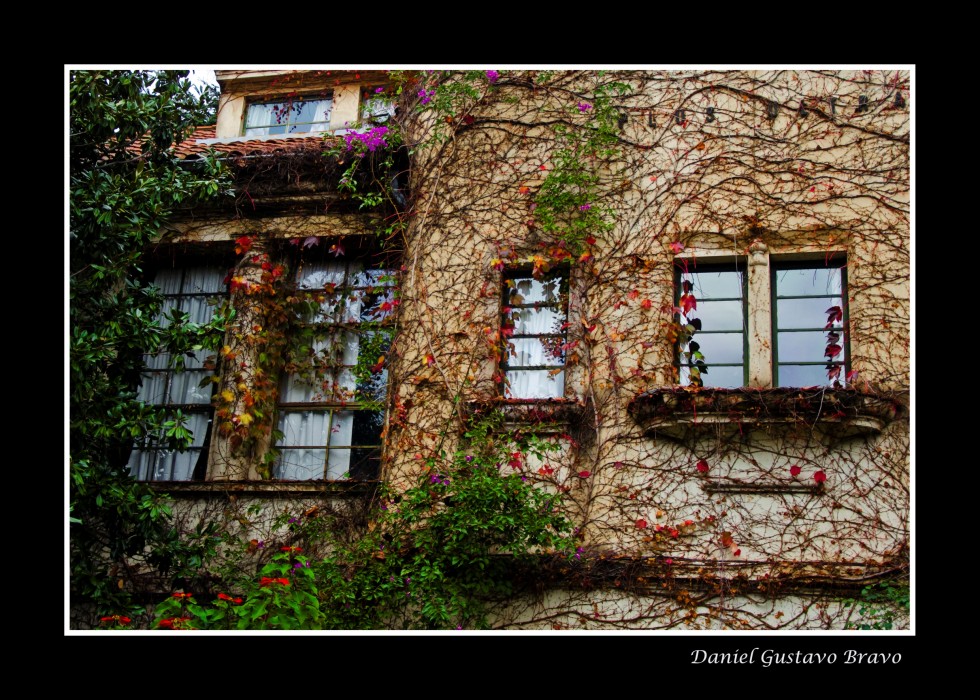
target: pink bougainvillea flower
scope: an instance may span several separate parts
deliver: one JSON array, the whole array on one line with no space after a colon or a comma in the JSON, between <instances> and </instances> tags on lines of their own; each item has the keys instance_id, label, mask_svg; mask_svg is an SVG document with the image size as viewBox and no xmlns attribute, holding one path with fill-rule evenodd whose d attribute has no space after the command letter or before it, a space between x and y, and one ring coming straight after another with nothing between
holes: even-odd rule
<instances>
[{"instance_id":1,"label":"pink bougainvillea flower","mask_svg":"<svg viewBox=\"0 0 980 700\"><path fill-rule=\"evenodd\" d=\"M795 464L790 467L790 472L793 477L798 476L801 472L801 468L797 465Z\"/></svg>"},{"instance_id":2,"label":"pink bougainvillea flower","mask_svg":"<svg viewBox=\"0 0 980 700\"><path fill-rule=\"evenodd\" d=\"M696 467L697 471L701 473L708 473L709 469L708 463L703 459L698 461Z\"/></svg>"},{"instance_id":3,"label":"pink bougainvillea flower","mask_svg":"<svg viewBox=\"0 0 980 700\"><path fill-rule=\"evenodd\" d=\"M580 112L584 113L592 109L592 105L584 102L580 102L577 106Z\"/></svg>"},{"instance_id":4,"label":"pink bougainvillea flower","mask_svg":"<svg viewBox=\"0 0 980 700\"><path fill-rule=\"evenodd\" d=\"M814 479L817 484L820 484L825 482L827 478L825 472L821 470L815 472L813 476Z\"/></svg>"},{"instance_id":5,"label":"pink bougainvillea flower","mask_svg":"<svg viewBox=\"0 0 980 700\"><path fill-rule=\"evenodd\" d=\"M498 71L492 70L487 70L485 74L486 74L487 80L491 83L495 83L499 79L499 75Z\"/></svg>"}]
</instances>

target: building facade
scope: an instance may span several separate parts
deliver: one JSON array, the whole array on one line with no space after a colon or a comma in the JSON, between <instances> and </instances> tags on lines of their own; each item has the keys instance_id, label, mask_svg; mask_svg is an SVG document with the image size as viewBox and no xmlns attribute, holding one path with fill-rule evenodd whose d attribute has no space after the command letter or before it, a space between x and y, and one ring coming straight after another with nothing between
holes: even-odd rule
<instances>
[{"instance_id":1,"label":"building facade","mask_svg":"<svg viewBox=\"0 0 980 700\"><path fill-rule=\"evenodd\" d=\"M276 516L328 504L347 509L372 498L378 481L404 490L437 458L460 447L472 418L501 410L508 428L544 436L559 448L544 462L521 454L502 466L561 496L577 542L576 556L555 576L494 603L491 627L509 629L843 629L856 619L850 600L865 586L908 577L910 526L910 72L892 71L541 71L399 72L375 71L216 71L222 93L217 123L179 147L186 161L212 147L235 170L236 201L184 213L153 253L158 283L172 306L203 322L228 298L237 312L218 355L186 357L179 372L167 356L148 358L140 397L182 410L196 438L185 453L138 445L130 458L131 472L177 497L187 518L238 518L262 538L276 538ZM289 300L296 292L310 294L300 314Z\"/></svg>"}]
</instances>

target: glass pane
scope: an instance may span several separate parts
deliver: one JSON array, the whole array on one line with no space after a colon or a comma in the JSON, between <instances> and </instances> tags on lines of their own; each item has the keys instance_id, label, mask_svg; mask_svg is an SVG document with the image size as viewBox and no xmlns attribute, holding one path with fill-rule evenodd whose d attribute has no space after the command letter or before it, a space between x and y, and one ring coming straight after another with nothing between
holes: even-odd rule
<instances>
[{"instance_id":1,"label":"glass pane","mask_svg":"<svg viewBox=\"0 0 980 700\"><path fill-rule=\"evenodd\" d=\"M689 318L700 318L702 325L702 330L706 331L725 330L742 330L744 326L742 301L732 300L734 301L699 301L697 309L691 311Z\"/></svg>"},{"instance_id":2,"label":"glass pane","mask_svg":"<svg viewBox=\"0 0 980 700\"><path fill-rule=\"evenodd\" d=\"M280 418L279 429L284 435L280 444L286 446L298 445L309 446L327 445L327 439L329 420L329 412L299 412L291 411L281 413Z\"/></svg>"},{"instance_id":3,"label":"glass pane","mask_svg":"<svg viewBox=\"0 0 980 700\"><path fill-rule=\"evenodd\" d=\"M543 302L556 304L560 302L561 284L561 279L557 277L553 279L540 281L532 277L508 279L507 284L510 290L508 297L508 305L513 306L524 304L530 304Z\"/></svg>"},{"instance_id":4,"label":"glass pane","mask_svg":"<svg viewBox=\"0 0 980 700\"><path fill-rule=\"evenodd\" d=\"M564 339L559 337L549 337L547 338L522 338L509 340L506 345L506 361L509 366L560 366L564 364L564 353L561 348L564 344Z\"/></svg>"},{"instance_id":5,"label":"glass pane","mask_svg":"<svg viewBox=\"0 0 980 700\"><path fill-rule=\"evenodd\" d=\"M329 480L336 480L350 478L350 467L351 449L329 449L328 454L327 473L326 478Z\"/></svg>"},{"instance_id":6,"label":"glass pane","mask_svg":"<svg viewBox=\"0 0 980 700\"><path fill-rule=\"evenodd\" d=\"M780 332L777 336L777 342L778 358L780 362L824 362L829 360L824 354L828 343L826 332L814 331L812 332ZM846 359L843 349L833 359L835 361L842 361ZM839 339L836 344L843 347L843 339Z\"/></svg>"},{"instance_id":7,"label":"glass pane","mask_svg":"<svg viewBox=\"0 0 980 700\"><path fill-rule=\"evenodd\" d=\"M713 366L709 364L707 373L701 373L701 379L704 387L725 388L738 388L744 386L744 368L740 366L736 367L728 366ZM680 385L686 386L690 384L690 370L686 367L680 367Z\"/></svg>"},{"instance_id":8,"label":"glass pane","mask_svg":"<svg viewBox=\"0 0 980 700\"><path fill-rule=\"evenodd\" d=\"M326 372L315 378L299 376L295 374L287 376L283 382L280 402L285 403L310 403L327 401L332 394L334 385L332 373Z\"/></svg>"},{"instance_id":9,"label":"glass pane","mask_svg":"<svg viewBox=\"0 0 980 700\"><path fill-rule=\"evenodd\" d=\"M384 416L383 412L377 411L358 411L354 413L352 440L352 445L368 446L381 444L381 436L384 420Z\"/></svg>"},{"instance_id":10,"label":"glass pane","mask_svg":"<svg viewBox=\"0 0 980 700\"><path fill-rule=\"evenodd\" d=\"M301 480L324 479L324 467L326 460L326 449L283 449L280 456L276 471L276 477L283 480Z\"/></svg>"},{"instance_id":11,"label":"glass pane","mask_svg":"<svg viewBox=\"0 0 980 700\"><path fill-rule=\"evenodd\" d=\"M201 404L210 405L213 384L209 383L202 387L200 383L206 377L211 375L209 371L184 371L172 373L169 403L176 404Z\"/></svg>"},{"instance_id":12,"label":"glass pane","mask_svg":"<svg viewBox=\"0 0 980 700\"><path fill-rule=\"evenodd\" d=\"M513 370L506 372L505 393L506 398L523 399L550 398L559 398L564 396L564 371L552 375L550 370Z\"/></svg>"},{"instance_id":13,"label":"glass pane","mask_svg":"<svg viewBox=\"0 0 980 700\"><path fill-rule=\"evenodd\" d=\"M297 272L297 286L302 289L321 289L341 286L344 282L344 277L346 266L345 262L327 261L325 262L306 262Z\"/></svg>"},{"instance_id":14,"label":"glass pane","mask_svg":"<svg viewBox=\"0 0 980 700\"><path fill-rule=\"evenodd\" d=\"M842 295L840 268L814 268L787 270L776 270L776 295L781 296L826 295Z\"/></svg>"},{"instance_id":15,"label":"glass pane","mask_svg":"<svg viewBox=\"0 0 980 700\"><path fill-rule=\"evenodd\" d=\"M744 337L742 333L712 333L706 334L696 333L692 341L698 344L699 350L703 356L702 360L710 366L712 362L719 363L743 363ZM684 346L681 351L688 351L690 347ZM691 357L692 362L698 359Z\"/></svg>"},{"instance_id":16,"label":"glass pane","mask_svg":"<svg viewBox=\"0 0 980 700\"><path fill-rule=\"evenodd\" d=\"M350 470L350 479L367 480L378 478L380 471L381 452L380 448L355 448L350 451L351 455Z\"/></svg>"},{"instance_id":17,"label":"glass pane","mask_svg":"<svg viewBox=\"0 0 980 700\"><path fill-rule=\"evenodd\" d=\"M362 299L360 313L360 320L368 322L379 322L389 317L392 313L394 309L393 303L395 299L393 289L388 289L380 293L373 293L365 291L360 292Z\"/></svg>"},{"instance_id":18,"label":"glass pane","mask_svg":"<svg viewBox=\"0 0 980 700\"><path fill-rule=\"evenodd\" d=\"M842 307L841 297L832 297L828 298L796 299L777 299L777 307L776 326L780 329L803 328L824 328L827 322L828 316L827 310L835 306ZM839 322L836 327L842 327Z\"/></svg>"},{"instance_id":19,"label":"glass pane","mask_svg":"<svg viewBox=\"0 0 980 700\"><path fill-rule=\"evenodd\" d=\"M711 272L693 272L689 275L683 275L682 279L693 281L693 293L698 301L713 298L742 298L742 272L730 271L713 271Z\"/></svg>"},{"instance_id":20,"label":"glass pane","mask_svg":"<svg viewBox=\"0 0 980 700\"><path fill-rule=\"evenodd\" d=\"M198 266L185 269L182 290L182 294L197 294L201 293L220 294L224 292L224 283L225 271L215 266Z\"/></svg>"},{"instance_id":21,"label":"glass pane","mask_svg":"<svg viewBox=\"0 0 980 700\"><path fill-rule=\"evenodd\" d=\"M161 404L166 403L166 381L169 373L159 372L160 373L142 374L142 384L138 392L137 396L140 401L153 404Z\"/></svg>"},{"instance_id":22,"label":"glass pane","mask_svg":"<svg viewBox=\"0 0 980 700\"><path fill-rule=\"evenodd\" d=\"M505 326L513 325L515 334L531 334L562 333L562 326L565 322L565 315L560 309L550 307L538 308L540 309L527 308L513 309L505 315Z\"/></svg>"},{"instance_id":23,"label":"glass pane","mask_svg":"<svg viewBox=\"0 0 980 700\"><path fill-rule=\"evenodd\" d=\"M354 277L353 285L359 287L369 287L373 288L380 287L394 286L396 281L395 271L390 269L379 269L374 268L358 272Z\"/></svg>"},{"instance_id":24,"label":"glass pane","mask_svg":"<svg viewBox=\"0 0 980 700\"><path fill-rule=\"evenodd\" d=\"M778 375L778 386L787 387L826 386L834 383L828 379L826 365L784 365L780 364L777 369ZM843 385L845 372L842 370L839 378Z\"/></svg>"},{"instance_id":25,"label":"glass pane","mask_svg":"<svg viewBox=\"0 0 980 700\"><path fill-rule=\"evenodd\" d=\"M353 425L353 419L354 415L352 411L334 412L330 430L329 443L330 447L337 446L348 446L352 444L351 440Z\"/></svg>"}]
</instances>

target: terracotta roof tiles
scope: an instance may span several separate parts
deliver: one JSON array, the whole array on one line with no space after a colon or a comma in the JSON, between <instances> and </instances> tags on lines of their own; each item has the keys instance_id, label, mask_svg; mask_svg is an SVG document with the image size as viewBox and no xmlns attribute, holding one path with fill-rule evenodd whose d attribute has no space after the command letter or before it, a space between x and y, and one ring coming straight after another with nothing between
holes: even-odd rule
<instances>
[{"instance_id":1,"label":"terracotta roof tiles","mask_svg":"<svg viewBox=\"0 0 980 700\"><path fill-rule=\"evenodd\" d=\"M175 150L177 157L181 159L193 158L203 154L210 148L221 154L235 156L262 155L295 150L316 149L325 149L325 140L323 134L299 137L225 141L217 143L206 143L202 141L216 138L216 126L210 125L196 128L193 134L178 145Z\"/></svg>"}]
</instances>

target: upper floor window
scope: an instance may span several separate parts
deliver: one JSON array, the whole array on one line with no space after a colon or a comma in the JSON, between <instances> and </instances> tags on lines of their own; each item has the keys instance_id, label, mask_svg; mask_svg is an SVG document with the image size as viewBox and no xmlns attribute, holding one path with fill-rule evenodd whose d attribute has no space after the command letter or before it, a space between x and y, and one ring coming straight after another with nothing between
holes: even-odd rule
<instances>
[{"instance_id":1,"label":"upper floor window","mask_svg":"<svg viewBox=\"0 0 980 700\"><path fill-rule=\"evenodd\" d=\"M844 383L848 359L845 325L843 291L845 287L846 269L839 263L829 266L806 263L778 263L772 266L774 382L776 386L807 386L825 384Z\"/></svg>"},{"instance_id":2,"label":"upper floor window","mask_svg":"<svg viewBox=\"0 0 980 700\"><path fill-rule=\"evenodd\" d=\"M677 353L680 385L731 388L746 386L842 386L846 381L849 358L846 310L846 262L842 254L824 256L818 261L786 260L764 254L754 270L744 257L722 264L683 260L678 270L675 300L677 311Z\"/></svg>"},{"instance_id":3,"label":"upper floor window","mask_svg":"<svg viewBox=\"0 0 980 700\"><path fill-rule=\"evenodd\" d=\"M352 254L342 258L303 260L296 269L296 288L309 293L313 305L301 324L302 345L286 367L280 393L276 449L279 455L274 476L286 480L374 479L378 477L388 373L385 362L391 339L392 313L396 305L396 271Z\"/></svg>"},{"instance_id":4,"label":"upper floor window","mask_svg":"<svg viewBox=\"0 0 980 700\"><path fill-rule=\"evenodd\" d=\"M181 415L185 420L185 426L193 435L191 446L183 452L167 447L166 435L151 435L131 452L128 468L137 479L152 481L179 481L205 478L213 412L211 402L213 383L206 381L213 373L213 366L209 365L207 357L212 352L201 349L179 354L162 351L145 356L145 366L137 399L146 403L165 407L171 416ZM164 297L159 323L167 327L176 316L198 325L211 321L218 301L228 293L225 282L226 267L200 265L159 270L153 284L159 288Z\"/></svg>"},{"instance_id":5,"label":"upper floor window","mask_svg":"<svg viewBox=\"0 0 980 700\"><path fill-rule=\"evenodd\" d=\"M567 344L568 274L566 269L558 269L537 278L528 273L512 272L506 275L504 280L501 334L503 343L501 369L503 373L505 399L544 399L564 397L564 387Z\"/></svg>"},{"instance_id":6,"label":"upper floor window","mask_svg":"<svg viewBox=\"0 0 980 700\"><path fill-rule=\"evenodd\" d=\"M382 124L388 121L395 113L395 102L387 92L386 86L372 86L361 90L361 109L360 118L362 123L366 125L375 124Z\"/></svg>"},{"instance_id":7,"label":"upper floor window","mask_svg":"<svg viewBox=\"0 0 980 700\"><path fill-rule=\"evenodd\" d=\"M295 97L285 101L252 103L248 106L244 129L244 136L260 136L328 131L332 108L332 97L314 98Z\"/></svg>"}]
</instances>

